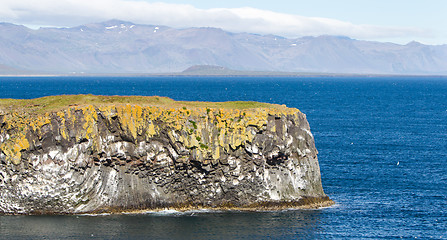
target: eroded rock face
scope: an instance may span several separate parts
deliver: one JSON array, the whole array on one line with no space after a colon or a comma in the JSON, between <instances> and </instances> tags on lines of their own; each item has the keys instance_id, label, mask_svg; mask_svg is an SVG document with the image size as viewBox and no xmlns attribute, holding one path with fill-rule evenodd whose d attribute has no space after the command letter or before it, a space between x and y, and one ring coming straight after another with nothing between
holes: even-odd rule
<instances>
[{"instance_id":1,"label":"eroded rock face","mask_svg":"<svg viewBox=\"0 0 447 240\"><path fill-rule=\"evenodd\" d=\"M111 105L103 107L71 107L62 111L33 116L27 116L14 113L3 113L0 118L0 213L78 213L165 208L217 207L224 208L250 208L284 206L296 206L308 203L323 205L331 202L323 192L316 150L306 117L299 110L287 108L238 110L230 109L141 107L134 105Z\"/></svg>"}]
</instances>

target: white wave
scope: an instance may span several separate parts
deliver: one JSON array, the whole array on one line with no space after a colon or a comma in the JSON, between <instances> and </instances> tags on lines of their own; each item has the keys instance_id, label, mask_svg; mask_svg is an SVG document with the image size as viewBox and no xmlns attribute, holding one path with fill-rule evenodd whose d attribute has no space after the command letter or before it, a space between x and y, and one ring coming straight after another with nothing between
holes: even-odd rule
<instances>
[{"instance_id":1,"label":"white wave","mask_svg":"<svg viewBox=\"0 0 447 240\"><path fill-rule=\"evenodd\" d=\"M94 216L92 217L99 216L109 216L113 214L109 213L100 213L98 214L79 214L76 216Z\"/></svg>"}]
</instances>

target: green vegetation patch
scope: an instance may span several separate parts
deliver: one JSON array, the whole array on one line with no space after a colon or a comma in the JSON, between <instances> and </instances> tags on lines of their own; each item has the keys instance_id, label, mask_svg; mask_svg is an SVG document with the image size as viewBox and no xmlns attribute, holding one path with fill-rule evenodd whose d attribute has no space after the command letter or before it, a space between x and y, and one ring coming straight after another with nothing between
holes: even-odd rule
<instances>
[{"instance_id":1,"label":"green vegetation patch","mask_svg":"<svg viewBox=\"0 0 447 240\"><path fill-rule=\"evenodd\" d=\"M207 108L207 113L209 113L211 108L236 109L269 108L281 108L282 106L274 104L263 103L250 101L218 102L196 102L176 101L167 97L151 96L111 96L89 95L60 95L56 96L51 96L33 99L0 99L0 112L16 112L37 113L54 112L59 111L71 106L77 106L81 107L91 105L99 107L109 105L130 104L134 105L172 108L184 109L191 108Z\"/></svg>"},{"instance_id":2,"label":"green vegetation patch","mask_svg":"<svg viewBox=\"0 0 447 240\"><path fill-rule=\"evenodd\" d=\"M208 149L209 147L206 145L202 143L200 143L200 148L204 149Z\"/></svg>"}]
</instances>

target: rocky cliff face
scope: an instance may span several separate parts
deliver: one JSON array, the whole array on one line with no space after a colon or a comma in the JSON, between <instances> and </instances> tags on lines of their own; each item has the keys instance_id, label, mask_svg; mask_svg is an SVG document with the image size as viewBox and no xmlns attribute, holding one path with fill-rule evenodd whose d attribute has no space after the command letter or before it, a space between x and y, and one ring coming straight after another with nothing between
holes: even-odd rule
<instances>
[{"instance_id":1,"label":"rocky cliff face","mask_svg":"<svg viewBox=\"0 0 447 240\"><path fill-rule=\"evenodd\" d=\"M269 108L253 108L247 109L192 107L187 104L178 104L174 107L127 104L102 104L65 107L61 110L30 114L26 112L10 110L0 112L0 213L75 213L120 211L165 208L267 208L304 206L315 207L332 204L323 192L316 150L306 117L299 110L273 105Z\"/></svg>"}]
</instances>

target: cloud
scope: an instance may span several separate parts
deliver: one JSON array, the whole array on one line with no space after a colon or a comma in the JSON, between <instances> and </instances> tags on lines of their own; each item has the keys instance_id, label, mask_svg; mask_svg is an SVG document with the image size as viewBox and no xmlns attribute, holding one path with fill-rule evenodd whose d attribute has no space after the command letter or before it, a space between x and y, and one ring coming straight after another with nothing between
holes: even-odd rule
<instances>
[{"instance_id":1,"label":"cloud","mask_svg":"<svg viewBox=\"0 0 447 240\"><path fill-rule=\"evenodd\" d=\"M199 9L187 4L150 3L143 1L108 0L3 0L0 4L0 21L10 22L29 25L54 26L74 26L94 22L114 19L118 19L145 24L157 24L180 28L193 27L215 27L234 32L246 32L262 34L272 34L289 37L328 35L340 35L363 39L395 38L404 37L419 37L427 35L427 31L421 29L413 28L366 25L359 25L333 19L325 18L307 17L251 8L227 8Z\"/></svg>"}]
</instances>

